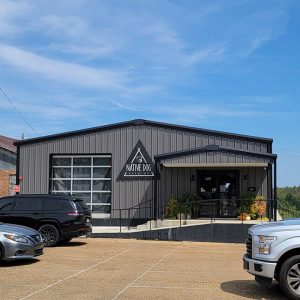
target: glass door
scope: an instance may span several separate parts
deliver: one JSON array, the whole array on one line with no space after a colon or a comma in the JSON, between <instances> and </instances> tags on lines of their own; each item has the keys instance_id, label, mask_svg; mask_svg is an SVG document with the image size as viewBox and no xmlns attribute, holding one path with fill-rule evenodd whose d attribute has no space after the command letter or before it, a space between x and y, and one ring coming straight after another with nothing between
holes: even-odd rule
<instances>
[{"instance_id":1,"label":"glass door","mask_svg":"<svg viewBox=\"0 0 300 300\"><path fill-rule=\"evenodd\" d=\"M201 198L202 202L200 210L200 216L210 216L214 215L217 217L235 217L236 215L237 200L239 197L239 171L234 170L230 170L210 171L204 170L202 171L198 171L197 182L198 182L197 186L198 194Z\"/></svg>"}]
</instances>

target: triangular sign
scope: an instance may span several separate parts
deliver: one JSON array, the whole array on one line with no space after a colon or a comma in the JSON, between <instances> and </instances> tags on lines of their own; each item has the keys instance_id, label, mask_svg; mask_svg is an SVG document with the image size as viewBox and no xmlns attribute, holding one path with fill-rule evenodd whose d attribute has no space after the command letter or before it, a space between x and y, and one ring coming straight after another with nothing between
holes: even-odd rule
<instances>
[{"instance_id":1,"label":"triangular sign","mask_svg":"<svg viewBox=\"0 0 300 300\"><path fill-rule=\"evenodd\" d=\"M155 169L154 165L150 157L145 148L140 140L139 140L125 164L121 172L118 177L119 180L124 180L145 179L154 179Z\"/></svg>"}]
</instances>

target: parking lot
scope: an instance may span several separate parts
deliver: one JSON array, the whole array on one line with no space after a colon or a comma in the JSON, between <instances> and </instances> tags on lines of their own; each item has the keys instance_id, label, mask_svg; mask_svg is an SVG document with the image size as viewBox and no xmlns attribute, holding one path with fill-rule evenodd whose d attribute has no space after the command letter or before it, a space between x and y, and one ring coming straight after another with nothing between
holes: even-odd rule
<instances>
[{"instance_id":1,"label":"parking lot","mask_svg":"<svg viewBox=\"0 0 300 300\"><path fill-rule=\"evenodd\" d=\"M112 239L91 239L79 238L72 241L68 245L45 249L44 255L35 260L23 262L2 263L0 267L0 299L273 299L285 299L276 284L272 289L263 288L254 282L254 278L242 270L242 257L245 247L241 244L233 244L182 242L147 241Z\"/></svg>"}]
</instances>

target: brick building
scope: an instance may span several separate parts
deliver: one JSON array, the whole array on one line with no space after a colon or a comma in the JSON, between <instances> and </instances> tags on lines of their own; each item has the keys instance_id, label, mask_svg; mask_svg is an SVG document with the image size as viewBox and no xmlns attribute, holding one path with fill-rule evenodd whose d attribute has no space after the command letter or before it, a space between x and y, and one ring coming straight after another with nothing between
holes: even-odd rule
<instances>
[{"instance_id":1,"label":"brick building","mask_svg":"<svg viewBox=\"0 0 300 300\"><path fill-rule=\"evenodd\" d=\"M0 135L0 197L1 197L13 194L13 187L16 181L16 147L13 145L14 139Z\"/></svg>"}]
</instances>

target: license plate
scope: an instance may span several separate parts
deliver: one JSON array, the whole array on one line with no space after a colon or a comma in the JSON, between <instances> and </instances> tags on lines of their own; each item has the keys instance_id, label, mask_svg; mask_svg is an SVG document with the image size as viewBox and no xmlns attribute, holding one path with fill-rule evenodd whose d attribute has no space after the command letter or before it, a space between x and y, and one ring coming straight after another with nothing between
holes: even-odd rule
<instances>
[{"instance_id":1,"label":"license plate","mask_svg":"<svg viewBox=\"0 0 300 300\"><path fill-rule=\"evenodd\" d=\"M248 263L245 259L244 261L244 269L249 270L249 261Z\"/></svg>"}]
</instances>

